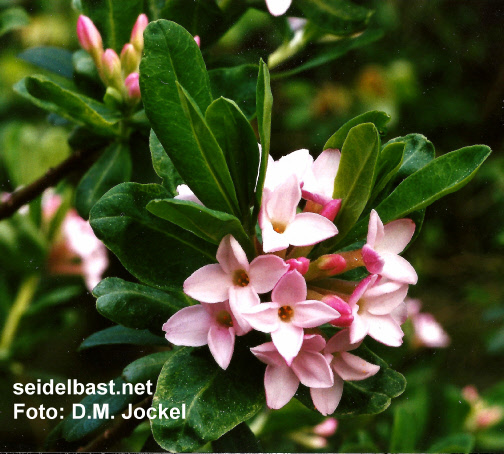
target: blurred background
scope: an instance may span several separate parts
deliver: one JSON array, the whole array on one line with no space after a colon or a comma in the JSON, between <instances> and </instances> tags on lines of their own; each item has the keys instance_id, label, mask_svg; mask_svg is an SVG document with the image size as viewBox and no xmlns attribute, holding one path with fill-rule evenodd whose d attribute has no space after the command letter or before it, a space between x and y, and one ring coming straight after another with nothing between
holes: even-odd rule
<instances>
[{"instance_id":1,"label":"blurred background","mask_svg":"<svg viewBox=\"0 0 504 454\"><path fill-rule=\"evenodd\" d=\"M326 422L326 431L312 428L323 421L295 403L276 413L261 413L251 425L261 438L264 451L394 451L411 452L424 450L443 437L450 436L472 442L476 451L504 451L504 215L504 46L504 1L417 0L413 2L377 0L357 2L375 9L372 26L383 31L383 37L332 62L286 78L280 74L300 63L294 59L272 72L274 102L272 152L275 158L302 147L317 155L328 137L347 120L368 110L384 110L393 117L384 140L413 133L423 134L434 144L437 156L473 144L488 144L494 151L468 186L428 208L422 233L405 255L419 273L419 283L408 294L418 301L411 304L411 320L406 323L406 343L399 349L383 348L375 343L371 347L409 380L405 393L383 414L348 421ZM78 397L35 397L25 401L12 395L12 382L33 382L38 378L78 378L81 383L107 381L116 376L128 362L145 353L146 347L102 347L78 352L79 343L90 334L112 324L96 312L95 301L81 276L51 271L45 251L48 247L36 232L28 231L13 239L13 221L23 231L22 220L0 221L0 326L4 325L19 288L28 283L18 277L27 270L45 268L41 285L45 295L19 323L9 362L0 357L0 383L2 406L0 414L0 450L40 450L54 422L47 420L12 419L13 402L69 408ZM68 0L0 1L0 8L23 6L19 26L0 37L0 190L4 194L32 181L70 154L67 139L70 127L24 100L11 89L22 77L39 71L17 57L32 46L58 46L72 51L78 48L75 30L77 17ZM276 21L263 11L250 10L219 42L204 53L209 68L266 59L281 43ZM149 430L144 424L116 450L139 450ZM132 279L111 254L105 275ZM67 210L72 198L72 189L60 187L61 203ZM394 431L405 431L405 445L389 445ZM153 179L152 171L138 172L137 182Z\"/></svg>"}]
</instances>

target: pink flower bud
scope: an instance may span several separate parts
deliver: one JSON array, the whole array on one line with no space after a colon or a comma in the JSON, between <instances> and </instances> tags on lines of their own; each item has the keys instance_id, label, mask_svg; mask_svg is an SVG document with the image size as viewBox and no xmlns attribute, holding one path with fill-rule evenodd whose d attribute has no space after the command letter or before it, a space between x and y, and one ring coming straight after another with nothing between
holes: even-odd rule
<instances>
[{"instance_id":1,"label":"pink flower bud","mask_svg":"<svg viewBox=\"0 0 504 454\"><path fill-rule=\"evenodd\" d=\"M320 213L321 215L325 217L331 221L335 221L334 220L338 213L341 207L342 201L341 199L334 199L329 202L330 203L325 204L323 208Z\"/></svg>"},{"instance_id":2,"label":"pink flower bud","mask_svg":"<svg viewBox=\"0 0 504 454\"><path fill-rule=\"evenodd\" d=\"M108 86L111 86L120 90L121 88L122 77L121 72L121 63L119 57L116 52L112 49L107 49L103 54L101 59L102 63L102 72L105 84Z\"/></svg>"},{"instance_id":3,"label":"pink flower bud","mask_svg":"<svg viewBox=\"0 0 504 454\"><path fill-rule=\"evenodd\" d=\"M201 40L199 36L197 35L193 37L195 38L194 39L198 46L199 48L201 45Z\"/></svg>"},{"instance_id":4,"label":"pink flower bud","mask_svg":"<svg viewBox=\"0 0 504 454\"><path fill-rule=\"evenodd\" d=\"M139 74L135 72L133 72L127 77L125 81L125 85L128 91L128 97L133 100L139 100L141 97L140 89L139 84Z\"/></svg>"},{"instance_id":5,"label":"pink flower bud","mask_svg":"<svg viewBox=\"0 0 504 454\"><path fill-rule=\"evenodd\" d=\"M148 17L144 14L140 14L137 19L133 27L131 35L130 41L137 51L141 53L143 51L144 43L143 37L143 33L149 22Z\"/></svg>"},{"instance_id":6,"label":"pink flower bud","mask_svg":"<svg viewBox=\"0 0 504 454\"><path fill-rule=\"evenodd\" d=\"M488 428L497 424L501 420L503 416L503 412L501 408L496 406L484 408L478 411L476 418L476 425L478 429L482 430Z\"/></svg>"},{"instance_id":7,"label":"pink flower bud","mask_svg":"<svg viewBox=\"0 0 504 454\"><path fill-rule=\"evenodd\" d=\"M313 428L313 432L317 435L324 437L329 437L333 435L336 431L338 426L338 420L332 417L328 417L324 421L317 425Z\"/></svg>"},{"instance_id":8,"label":"pink flower bud","mask_svg":"<svg viewBox=\"0 0 504 454\"><path fill-rule=\"evenodd\" d=\"M298 258L290 259L285 261L289 266L289 271L293 270L297 270L300 274L305 275L307 272L309 268L310 260L304 257L300 257Z\"/></svg>"},{"instance_id":9,"label":"pink flower bud","mask_svg":"<svg viewBox=\"0 0 504 454\"><path fill-rule=\"evenodd\" d=\"M343 327L349 327L352 323L354 318L350 306L344 300L339 297L335 295L328 295L321 300L334 309L338 311L341 315L340 317L329 322L331 324L334 326Z\"/></svg>"},{"instance_id":10,"label":"pink flower bud","mask_svg":"<svg viewBox=\"0 0 504 454\"><path fill-rule=\"evenodd\" d=\"M124 75L128 75L134 72L138 72L138 66L140 61L141 55L137 52L135 48L131 43L126 43L121 52L120 59Z\"/></svg>"},{"instance_id":11,"label":"pink flower bud","mask_svg":"<svg viewBox=\"0 0 504 454\"><path fill-rule=\"evenodd\" d=\"M79 42L82 48L91 54L95 49L101 49L103 52L103 44L101 35L92 21L88 16L80 15L77 22L77 34Z\"/></svg>"},{"instance_id":12,"label":"pink flower bud","mask_svg":"<svg viewBox=\"0 0 504 454\"><path fill-rule=\"evenodd\" d=\"M475 386L473 385L466 385L462 390L462 394L465 399L470 403L474 403L479 400L479 394Z\"/></svg>"},{"instance_id":13,"label":"pink flower bud","mask_svg":"<svg viewBox=\"0 0 504 454\"><path fill-rule=\"evenodd\" d=\"M341 254L330 254L321 257L318 261L318 268L325 271L329 271L330 275L338 274L344 271L347 265L346 261Z\"/></svg>"}]
</instances>

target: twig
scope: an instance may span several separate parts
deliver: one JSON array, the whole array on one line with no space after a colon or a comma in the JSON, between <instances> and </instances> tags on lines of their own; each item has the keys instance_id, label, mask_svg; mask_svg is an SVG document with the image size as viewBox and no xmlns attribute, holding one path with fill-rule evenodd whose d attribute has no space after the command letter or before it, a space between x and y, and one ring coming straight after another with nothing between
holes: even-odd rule
<instances>
[{"instance_id":1,"label":"twig","mask_svg":"<svg viewBox=\"0 0 504 454\"><path fill-rule=\"evenodd\" d=\"M116 424L102 433L92 440L86 445L77 449L77 452L97 452L106 450L110 448L121 439L129 435L143 420L132 417L128 419L121 418ZM135 409L141 407L146 410L151 407L152 400L152 396L149 396L134 407Z\"/></svg>"},{"instance_id":2,"label":"twig","mask_svg":"<svg viewBox=\"0 0 504 454\"><path fill-rule=\"evenodd\" d=\"M98 150L94 149L89 149L85 150L80 150L76 151L64 161L57 166L49 169L43 176L26 186L12 193L4 202L0 204L0 220L7 218L14 214L19 208L33 200L44 192L48 188L54 186L73 171L86 169L90 166L92 162L86 163L86 160L92 156Z\"/></svg>"}]
</instances>

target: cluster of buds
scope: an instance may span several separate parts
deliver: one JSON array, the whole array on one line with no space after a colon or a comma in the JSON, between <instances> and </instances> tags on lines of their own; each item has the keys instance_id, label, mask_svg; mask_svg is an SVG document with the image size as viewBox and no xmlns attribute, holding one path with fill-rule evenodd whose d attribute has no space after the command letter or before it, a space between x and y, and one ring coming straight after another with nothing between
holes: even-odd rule
<instances>
[{"instance_id":1,"label":"cluster of buds","mask_svg":"<svg viewBox=\"0 0 504 454\"><path fill-rule=\"evenodd\" d=\"M465 424L467 429L472 432L484 430L494 426L503 420L504 416L504 408L496 405L489 405L479 394L475 386L469 385L463 388L462 393L466 401L470 404L471 410Z\"/></svg>"},{"instance_id":2,"label":"cluster of buds","mask_svg":"<svg viewBox=\"0 0 504 454\"><path fill-rule=\"evenodd\" d=\"M163 326L167 340L177 345L194 346L208 345L217 363L226 370L232 358L236 336L242 336L254 330L270 335L271 341L251 348L252 354L267 365L264 380L267 405L275 410L286 405L295 394L300 383L308 387L315 407L324 415L332 414L340 403L344 381L363 380L377 373L380 367L364 360L352 353L368 335L383 344L394 347L402 345L404 333L401 328L407 317L405 300L409 285L417 283L417 275L412 265L399 255L414 236L415 224L410 219L399 219L384 225L375 209L370 214L366 244L361 249L308 258L316 244L338 234L335 222L343 201L333 198L333 188L341 157L340 150L327 149L314 161L307 150L298 150L276 161L269 159L258 220L262 238L257 257L250 262L238 241L230 235L223 237L216 255L217 263L203 266L184 281L184 292L202 303L179 310ZM358 267L365 267L368 277L356 282L340 279L337 275ZM177 198L201 204L187 186L180 186ZM328 339L319 327L329 323L341 330Z\"/></svg>"},{"instance_id":3,"label":"cluster of buds","mask_svg":"<svg viewBox=\"0 0 504 454\"><path fill-rule=\"evenodd\" d=\"M115 100L116 103L121 104L125 101L129 104L136 104L140 99L139 74L139 65L144 46L143 33L148 24L148 17L144 14L140 14L136 21L131 34L130 42L125 44L119 57L113 49L103 49L103 41L100 33L90 18L83 15L79 16L77 24L77 34L81 47L90 54L98 70L100 77L107 88L106 99Z\"/></svg>"}]
</instances>

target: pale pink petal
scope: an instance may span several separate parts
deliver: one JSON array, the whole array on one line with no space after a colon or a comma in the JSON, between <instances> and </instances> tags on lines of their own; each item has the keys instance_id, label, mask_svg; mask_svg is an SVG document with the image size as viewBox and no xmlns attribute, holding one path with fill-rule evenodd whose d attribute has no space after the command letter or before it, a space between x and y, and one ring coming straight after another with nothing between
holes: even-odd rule
<instances>
[{"instance_id":1,"label":"pale pink petal","mask_svg":"<svg viewBox=\"0 0 504 454\"><path fill-rule=\"evenodd\" d=\"M286 236L275 231L274 230L272 225L269 221L263 224L262 230L263 250L267 253L272 252L276 252L284 250L288 248L290 244Z\"/></svg>"},{"instance_id":2,"label":"pale pink petal","mask_svg":"<svg viewBox=\"0 0 504 454\"><path fill-rule=\"evenodd\" d=\"M383 224L377 212L373 209L371 210L368 227L367 243L371 248L375 248L375 244L379 244L382 240L384 235L384 229Z\"/></svg>"},{"instance_id":3,"label":"pale pink petal","mask_svg":"<svg viewBox=\"0 0 504 454\"><path fill-rule=\"evenodd\" d=\"M280 184L284 182L293 175L296 176L300 184L303 180L303 176L313 163L313 159L307 149L301 149L288 154L277 161L273 161L270 155L265 182L265 187L268 189L273 190Z\"/></svg>"},{"instance_id":4,"label":"pale pink petal","mask_svg":"<svg viewBox=\"0 0 504 454\"><path fill-rule=\"evenodd\" d=\"M314 162L312 168L313 176L315 180L313 186L311 186L306 180L303 189L313 192L319 193L332 200L334 189L334 182L338 170L341 157L340 151L336 149L325 149Z\"/></svg>"},{"instance_id":5,"label":"pale pink petal","mask_svg":"<svg viewBox=\"0 0 504 454\"><path fill-rule=\"evenodd\" d=\"M259 360L268 365L285 367L286 365L285 359L278 353L278 351L272 342L268 342L252 348L250 350Z\"/></svg>"},{"instance_id":6,"label":"pale pink petal","mask_svg":"<svg viewBox=\"0 0 504 454\"><path fill-rule=\"evenodd\" d=\"M326 348L323 350L327 353L342 352L350 351L355 349L360 346L361 342L353 343L350 342L350 329L345 329L333 335L327 343Z\"/></svg>"},{"instance_id":7,"label":"pale pink petal","mask_svg":"<svg viewBox=\"0 0 504 454\"><path fill-rule=\"evenodd\" d=\"M173 197L178 200L190 201L198 204L204 206L202 202L201 202L187 185L183 184L184 185L178 185L177 188L177 192L178 196Z\"/></svg>"},{"instance_id":8,"label":"pale pink petal","mask_svg":"<svg viewBox=\"0 0 504 454\"><path fill-rule=\"evenodd\" d=\"M233 284L231 276L225 272L219 264L206 265L196 271L185 280L183 287L185 293L195 299L199 301L210 303L214 303L223 301L229 299L229 289Z\"/></svg>"},{"instance_id":9,"label":"pale pink petal","mask_svg":"<svg viewBox=\"0 0 504 454\"><path fill-rule=\"evenodd\" d=\"M279 367L268 365L266 368L264 380L266 399L267 406L272 409L277 409L281 408L289 402L295 394L299 385L299 380L290 368L286 365Z\"/></svg>"},{"instance_id":10,"label":"pale pink petal","mask_svg":"<svg viewBox=\"0 0 504 454\"><path fill-rule=\"evenodd\" d=\"M353 344L362 341L369 331L369 323L367 319L355 313L354 314L354 320L352 324L349 328L350 332L350 342Z\"/></svg>"},{"instance_id":11,"label":"pale pink petal","mask_svg":"<svg viewBox=\"0 0 504 454\"><path fill-rule=\"evenodd\" d=\"M266 0L266 2L269 12L274 16L279 16L283 14L287 11L291 4L292 0Z\"/></svg>"},{"instance_id":12,"label":"pale pink petal","mask_svg":"<svg viewBox=\"0 0 504 454\"><path fill-rule=\"evenodd\" d=\"M254 307L247 312L241 314L250 325L255 329L262 332L269 333L277 329L278 329L279 324L284 323L279 320L278 313L279 305L276 303L263 303Z\"/></svg>"},{"instance_id":13,"label":"pale pink petal","mask_svg":"<svg viewBox=\"0 0 504 454\"><path fill-rule=\"evenodd\" d=\"M303 329L299 327L295 326L291 323L280 321L276 330L271 333L272 340L279 353L285 358L287 365L291 365L293 360L299 352L303 341Z\"/></svg>"},{"instance_id":14,"label":"pale pink petal","mask_svg":"<svg viewBox=\"0 0 504 454\"><path fill-rule=\"evenodd\" d=\"M410 219L400 219L390 222L384 226L384 237L380 242L375 244L375 248L378 252L385 251L392 253L398 254L403 251L412 238L415 231L415 223Z\"/></svg>"},{"instance_id":15,"label":"pale pink petal","mask_svg":"<svg viewBox=\"0 0 504 454\"><path fill-rule=\"evenodd\" d=\"M166 332L165 336L168 341L176 345L192 346L194 347L206 345L208 341L208 333L213 323L211 315L206 311L202 305L195 305L181 309L176 313L163 325L162 329Z\"/></svg>"},{"instance_id":16,"label":"pale pink petal","mask_svg":"<svg viewBox=\"0 0 504 454\"><path fill-rule=\"evenodd\" d=\"M316 433L315 434L326 438L331 436L336 432L338 425L338 421L334 418L328 418L313 428L313 433Z\"/></svg>"},{"instance_id":17,"label":"pale pink petal","mask_svg":"<svg viewBox=\"0 0 504 454\"><path fill-rule=\"evenodd\" d=\"M218 365L223 369L226 370L231 360L234 348L235 338L235 333L233 328L227 328L220 326L212 325L208 333L208 344L210 351Z\"/></svg>"},{"instance_id":18,"label":"pale pink petal","mask_svg":"<svg viewBox=\"0 0 504 454\"><path fill-rule=\"evenodd\" d=\"M341 208L342 203L342 199L332 199L325 204L323 208L320 212L320 215L326 218L332 222L334 222L335 219L339 212Z\"/></svg>"},{"instance_id":19,"label":"pale pink petal","mask_svg":"<svg viewBox=\"0 0 504 454\"><path fill-rule=\"evenodd\" d=\"M319 412L325 416L332 414L336 409L341 399L343 391L344 382L340 377L335 375L334 378L334 385L330 388L311 388L310 393L315 407Z\"/></svg>"},{"instance_id":20,"label":"pale pink petal","mask_svg":"<svg viewBox=\"0 0 504 454\"><path fill-rule=\"evenodd\" d=\"M249 264L245 253L240 245L232 235L227 235L221 239L217 252L216 257L224 272L231 275L234 271L241 270L248 272L249 268Z\"/></svg>"},{"instance_id":21,"label":"pale pink petal","mask_svg":"<svg viewBox=\"0 0 504 454\"><path fill-rule=\"evenodd\" d=\"M252 329L246 318L242 314L243 312L247 312L260 304L260 298L250 285L245 287L234 286L229 289L229 304L233 315L239 327L240 332L236 331L238 335L248 332Z\"/></svg>"},{"instance_id":22,"label":"pale pink petal","mask_svg":"<svg viewBox=\"0 0 504 454\"><path fill-rule=\"evenodd\" d=\"M310 335L305 335L303 343L302 348L305 351L320 352L325 348L326 344L325 339L320 335L316 335L312 334Z\"/></svg>"},{"instance_id":23,"label":"pale pink petal","mask_svg":"<svg viewBox=\"0 0 504 454\"><path fill-rule=\"evenodd\" d=\"M376 374L379 370L380 366L372 364L352 354L345 352L341 352L340 354L335 356L331 364L335 372L344 380L363 380Z\"/></svg>"},{"instance_id":24,"label":"pale pink petal","mask_svg":"<svg viewBox=\"0 0 504 454\"><path fill-rule=\"evenodd\" d=\"M339 317L340 313L323 302L314 300L300 302L295 304L294 311L294 315L292 319L292 323L297 326L305 328L313 328L329 322Z\"/></svg>"},{"instance_id":25,"label":"pale pink petal","mask_svg":"<svg viewBox=\"0 0 504 454\"><path fill-rule=\"evenodd\" d=\"M292 306L296 303L306 300L307 291L306 282L302 275L298 271L294 270L286 273L279 281L273 290L272 295L272 300L280 305L287 305Z\"/></svg>"},{"instance_id":26,"label":"pale pink petal","mask_svg":"<svg viewBox=\"0 0 504 454\"><path fill-rule=\"evenodd\" d=\"M376 315L367 315L366 318L369 324L369 335L379 342L380 342L386 345L396 347L401 345L404 334L401 328L393 318L392 316L388 315L374 316Z\"/></svg>"},{"instance_id":27,"label":"pale pink petal","mask_svg":"<svg viewBox=\"0 0 504 454\"><path fill-rule=\"evenodd\" d=\"M384 266L381 275L389 279L409 284L416 284L418 280L418 277L416 272L412 265L405 259L401 256L390 253L382 252L381 255L384 260Z\"/></svg>"},{"instance_id":28,"label":"pale pink petal","mask_svg":"<svg viewBox=\"0 0 504 454\"><path fill-rule=\"evenodd\" d=\"M336 226L328 219L318 214L306 212L297 214L292 222L287 227L284 233L291 245L298 246L303 246L312 245L334 236L338 233Z\"/></svg>"},{"instance_id":29,"label":"pale pink petal","mask_svg":"<svg viewBox=\"0 0 504 454\"><path fill-rule=\"evenodd\" d=\"M292 363L292 369L302 384L308 387L321 388L327 388L332 386L334 382L332 371L328 363L322 354L318 353L301 350Z\"/></svg>"},{"instance_id":30,"label":"pale pink petal","mask_svg":"<svg viewBox=\"0 0 504 454\"><path fill-rule=\"evenodd\" d=\"M389 314L403 302L408 292L408 284L404 284L394 289L394 285L389 286L393 291L383 293L377 296L373 296L367 293L364 295L363 300L365 300L365 307L367 312L376 315L384 315ZM387 282L385 285L380 285L375 287L389 287Z\"/></svg>"},{"instance_id":31,"label":"pale pink petal","mask_svg":"<svg viewBox=\"0 0 504 454\"><path fill-rule=\"evenodd\" d=\"M265 293L271 291L280 279L287 271L289 267L281 258L273 255L264 255L255 258L251 263L248 274L250 279L250 284L257 293Z\"/></svg>"},{"instance_id":32,"label":"pale pink petal","mask_svg":"<svg viewBox=\"0 0 504 454\"><path fill-rule=\"evenodd\" d=\"M362 247L362 257L365 265L368 271L373 274L379 274L383 269L384 261L378 253L372 248L367 244Z\"/></svg>"},{"instance_id":33,"label":"pale pink petal","mask_svg":"<svg viewBox=\"0 0 504 454\"><path fill-rule=\"evenodd\" d=\"M419 313L422 305L421 301L419 299L407 298L405 301L407 308L407 314L409 318L411 318L415 315Z\"/></svg>"},{"instance_id":34,"label":"pale pink petal","mask_svg":"<svg viewBox=\"0 0 504 454\"><path fill-rule=\"evenodd\" d=\"M294 219L296 215L296 208L301 199L301 191L298 179L292 174L286 181L282 183L273 191L272 191L267 200L266 211L267 215L274 227L285 229Z\"/></svg>"},{"instance_id":35,"label":"pale pink petal","mask_svg":"<svg viewBox=\"0 0 504 454\"><path fill-rule=\"evenodd\" d=\"M428 313L419 313L412 319L415 332L415 337L418 344L421 345L432 348L440 348L448 346L450 342L450 338L439 323L436 320L432 314Z\"/></svg>"},{"instance_id":36,"label":"pale pink petal","mask_svg":"<svg viewBox=\"0 0 504 454\"><path fill-rule=\"evenodd\" d=\"M353 308L357 304L359 300L369 287L373 286L376 281L378 277L377 275L370 275L361 281L357 286L350 297L348 303Z\"/></svg>"},{"instance_id":37,"label":"pale pink petal","mask_svg":"<svg viewBox=\"0 0 504 454\"><path fill-rule=\"evenodd\" d=\"M396 322L397 324L401 325L407 320L408 316L408 308L405 302L402 302L398 307L393 310L390 314Z\"/></svg>"}]
</instances>

